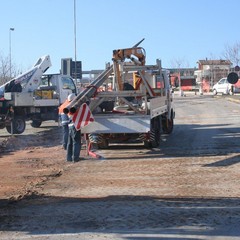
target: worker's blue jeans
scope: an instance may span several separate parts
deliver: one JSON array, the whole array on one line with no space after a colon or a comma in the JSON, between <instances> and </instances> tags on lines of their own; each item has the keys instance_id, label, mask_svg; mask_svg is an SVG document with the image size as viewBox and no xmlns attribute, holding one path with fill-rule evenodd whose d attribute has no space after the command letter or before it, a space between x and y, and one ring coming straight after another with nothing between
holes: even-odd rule
<instances>
[{"instance_id":1,"label":"worker's blue jeans","mask_svg":"<svg viewBox=\"0 0 240 240\"><path fill-rule=\"evenodd\" d=\"M81 131L77 131L74 126L72 126L70 127L69 128L68 142L67 149L67 161L78 161L80 156L81 144Z\"/></svg>"},{"instance_id":2,"label":"worker's blue jeans","mask_svg":"<svg viewBox=\"0 0 240 240\"><path fill-rule=\"evenodd\" d=\"M63 143L62 144L64 149L66 150L67 148L68 139L69 135L69 131L68 124L64 124L66 125L62 125L63 133Z\"/></svg>"}]
</instances>

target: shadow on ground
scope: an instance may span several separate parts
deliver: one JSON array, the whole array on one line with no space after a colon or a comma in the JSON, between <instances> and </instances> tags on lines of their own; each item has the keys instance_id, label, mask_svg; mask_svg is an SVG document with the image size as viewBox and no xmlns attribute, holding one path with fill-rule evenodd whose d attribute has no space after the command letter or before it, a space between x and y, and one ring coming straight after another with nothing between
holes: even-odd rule
<instances>
[{"instance_id":1,"label":"shadow on ground","mask_svg":"<svg viewBox=\"0 0 240 240\"><path fill-rule=\"evenodd\" d=\"M25 232L32 235L69 233L98 232L104 233L108 232L115 233L122 233L126 232L148 234L172 234L195 235L199 236L203 235L214 236L240 236L239 224L240 220L240 198L210 198L179 197L129 196L112 196L100 198L73 198L42 196L33 195L16 202L11 202L4 200L0 200L1 211L0 218L0 231L4 231Z\"/></svg>"}]
</instances>

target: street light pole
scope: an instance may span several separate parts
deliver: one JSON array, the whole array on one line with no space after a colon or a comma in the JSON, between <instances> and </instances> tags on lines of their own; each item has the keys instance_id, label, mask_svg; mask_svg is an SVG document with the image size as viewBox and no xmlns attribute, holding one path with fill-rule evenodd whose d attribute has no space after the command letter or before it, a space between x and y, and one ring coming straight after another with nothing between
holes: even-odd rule
<instances>
[{"instance_id":1,"label":"street light pole","mask_svg":"<svg viewBox=\"0 0 240 240\"><path fill-rule=\"evenodd\" d=\"M75 56L75 82L77 85L77 52L76 47L77 49L76 42L76 0L74 0L74 40Z\"/></svg>"},{"instance_id":2,"label":"street light pole","mask_svg":"<svg viewBox=\"0 0 240 240\"><path fill-rule=\"evenodd\" d=\"M12 71L11 56L11 32L14 31L14 28L10 28L9 31L9 52L10 64L10 80L12 76L12 72L11 71Z\"/></svg>"}]
</instances>

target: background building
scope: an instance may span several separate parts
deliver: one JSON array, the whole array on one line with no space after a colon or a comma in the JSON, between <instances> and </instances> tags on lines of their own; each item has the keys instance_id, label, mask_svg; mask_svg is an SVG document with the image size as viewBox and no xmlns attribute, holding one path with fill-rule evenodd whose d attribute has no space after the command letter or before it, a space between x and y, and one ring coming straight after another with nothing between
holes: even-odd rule
<instances>
[{"instance_id":1,"label":"background building","mask_svg":"<svg viewBox=\"0 0 240 240\"><path fill-rule=\"evenodd\" d=\"M226 77L230 73L232 64L231 61L227 60L221 60L223 59L217 60L211 60L205 59L207 60L200 60L196 63L198 63L198 70L195 71L194 74L196 78L196 83L200 85L201 86L203 91L209 91L215 83L221 79L221 78Z\"/></svg>"}]
</instances>

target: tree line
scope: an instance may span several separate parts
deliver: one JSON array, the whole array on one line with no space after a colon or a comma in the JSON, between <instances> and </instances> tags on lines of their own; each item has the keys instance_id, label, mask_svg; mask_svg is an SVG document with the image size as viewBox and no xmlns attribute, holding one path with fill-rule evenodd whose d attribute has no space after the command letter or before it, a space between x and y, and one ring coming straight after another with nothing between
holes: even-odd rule
<instances>
[{"instance_id":1,"label":"tree line","mask_svg":"<svg viewBox=\"0 0 240 240\"><path fill-rule=\"evenodd\" d=\"M16 76L21 72L20 69L17 69L16 65L13 63L10 64L10 58L8 57L3 56L5 55L0 54L0 86L7 82L12 78Z\"/></svg>"}]
</instances>

